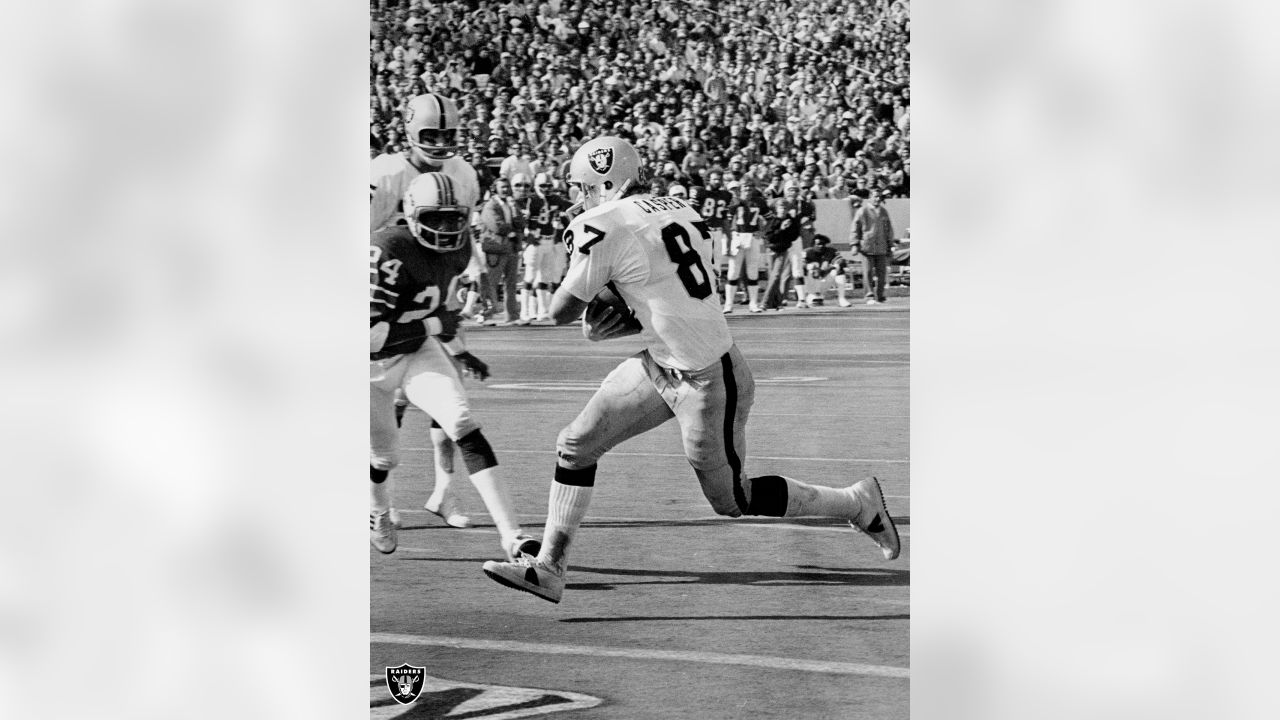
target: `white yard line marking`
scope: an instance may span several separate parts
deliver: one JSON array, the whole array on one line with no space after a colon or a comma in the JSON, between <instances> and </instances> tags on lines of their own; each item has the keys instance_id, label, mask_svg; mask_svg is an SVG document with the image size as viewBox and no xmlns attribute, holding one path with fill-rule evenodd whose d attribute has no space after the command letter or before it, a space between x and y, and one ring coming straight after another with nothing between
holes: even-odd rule
<instances>
[{"instance_id":1,"label":"white yard line marking","mask_svg":"<svg viewBox=\"0 0 1280 720\"><path fill-rule=\"evenodd\" d=\"M875 463L894 464L908 464L910 459L858 458L836 458L750 455L749 460L807 461L818 462ZM682 453L651 453L610 451L608 456L659 457L665 457L686 459L686 455ZM554 455L554 449L533 450L502 448L497 453L548 455ZM399 450L410 451L433 452L433 448L425 447L403 447Z\"/></svg>"},{"instance_id":2,"label":"white yard line marking","mask_svg":"<svg viewBox=\"0 0 1280 720\"><path fill-rule=\"evenodd\" d=\"M460 649L506 652L519 652L544 655L577 655L590 657L673 662L684 662L744 666L843 675L873 676L895 678L910 678L909 668L846 662L822 661L755 655L590 646L477 639L441 636L428 636L392 633L370 633L370 643L446 647Z\"/></svg>"}]
</instances>

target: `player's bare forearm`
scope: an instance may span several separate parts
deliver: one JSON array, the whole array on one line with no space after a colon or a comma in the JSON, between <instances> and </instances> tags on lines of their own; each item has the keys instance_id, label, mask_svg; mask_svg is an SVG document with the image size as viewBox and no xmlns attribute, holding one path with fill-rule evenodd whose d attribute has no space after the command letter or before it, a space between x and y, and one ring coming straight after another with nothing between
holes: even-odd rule
<instances>
[{"instance_id":1,"label":"player's bare forearm","mask_svg":"<svg viewBox=\"0 0 1280 720\"><path fill-rule=\"evenodd\" d=\"M552 299L549 313L557 325L564 325L577 321L585 311L588 303L578 298L562 287L556 291Z\"/></svg>"}]
</instances>

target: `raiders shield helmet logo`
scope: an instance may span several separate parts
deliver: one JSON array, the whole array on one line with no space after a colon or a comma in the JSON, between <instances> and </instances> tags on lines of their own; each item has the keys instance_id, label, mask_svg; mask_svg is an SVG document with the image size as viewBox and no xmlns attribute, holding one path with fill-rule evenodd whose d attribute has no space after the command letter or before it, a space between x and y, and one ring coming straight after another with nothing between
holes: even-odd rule
<instances>
[{"instance_id":1,"label":"raiders shield helmet logo","mask_svg":"<svg viewBox=\"0 0 1280 720\"><path fill-rule=\"evenodd\" d=\"M386 680L387 686L393 699L402 704L408 704L413 702L417 699L423 688L425 679L425 668L403 664L397 667L386 667Z\"/></svg>"},{"instance_id":2,"label":"raiders shield helmet logo","mask_svg":"<svg viewBox=\"0 0 1280 720\"><path fill-rule=\"evenodd\" d=\"M588 162L591 168L596 172L601 175L607 174L612 167L614 154L612 147L602 147L593 151L588 154Z\"/></svg>"}]
</instances>

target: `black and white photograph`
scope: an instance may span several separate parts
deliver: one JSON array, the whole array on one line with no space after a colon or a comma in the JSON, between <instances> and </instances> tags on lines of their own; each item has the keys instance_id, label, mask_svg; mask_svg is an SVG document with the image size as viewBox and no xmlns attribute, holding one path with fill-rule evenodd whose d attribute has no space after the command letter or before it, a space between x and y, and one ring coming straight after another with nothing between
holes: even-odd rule
<instances>
[{"instance_id":1,"label":"black and white photograph","mask_svg":"<svg viewBox=\"0 0 1280 720\"><path fill-rule=\"evenodd\" d=\"M792 718L907 718L909 691L910 495L909 416L911 106L909 5L904 2L798 2L502 3L372 2L370 62L371 717ZM410 698L391 679L407 663L426 679Z\"/></svg>"},{"instance_id":2,"label":"black and white photograph","mask_svg":"<svg viewBox=\"0 0 1280 720\"><path fill-rule=\"evenodd\" d=\"M0 718L241 720L395 718L1080 720L1272 720L1280 715L1275 683L1280 599L1275 577L1277 298L1280 45L1272 6L1247 2L687 0L503 3L474 0L115 0L0 3L0 508Z\"/></svg>"}]
</instances>

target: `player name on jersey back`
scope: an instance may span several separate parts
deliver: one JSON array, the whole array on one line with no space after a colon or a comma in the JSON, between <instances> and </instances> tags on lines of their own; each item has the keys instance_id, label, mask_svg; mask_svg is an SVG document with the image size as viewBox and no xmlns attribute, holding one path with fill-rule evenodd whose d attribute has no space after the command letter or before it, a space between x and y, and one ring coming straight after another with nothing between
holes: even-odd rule
<instances>
[{"instance_id":1,"label":"player name on jersey back","mask_svg":"<svg viewBox=\"0 0 1280 720\"><path fill-rule=\"evenodd\" d=\"M665 211L672 211L682 209L693 209L688 204L678 198L670 197L649 197L651 198L638 199L634 202L635 206L650 214Z\"/></svg>"}]
</instances>

